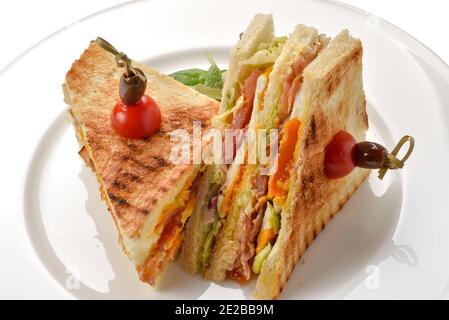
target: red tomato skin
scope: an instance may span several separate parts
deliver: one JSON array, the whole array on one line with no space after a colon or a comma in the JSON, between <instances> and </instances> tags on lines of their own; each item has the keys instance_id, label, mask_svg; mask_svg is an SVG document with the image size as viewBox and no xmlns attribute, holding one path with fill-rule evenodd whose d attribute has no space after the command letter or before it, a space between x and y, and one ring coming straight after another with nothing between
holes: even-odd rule
<instances>
[{"instance_id":1,"label":"red tomato skin","mask_svg":"<svg viewBox=\"0 0 449 320\"><path fill-rule=\"evenodd\" d=\"M332 139L326 147L325 154L324 171L327 178L332 179L336 179L341 178L349 174L354 169L355 165L355 149L356 141L352 135L345 131L339 131Z\"/></svg>"},{"instance_id":2,"label":"red tomato skin","mask_svg":"<svg viewBox=\"0 0 449 320\"><path fill-rule=\"evenodd\" d=\"M243 105L236 113L231 124L231 129L242 129L246 127L250 121L252 113L255 94L257 84L257 80L261 73L258 69L252 71L249 77L245 80L243 89L244 101Z\"/></svg>"},{"instance_id":3,"label":"red tomato skin","mask_svg":"<svg viewBox=\"0 0 449 320\"><path fill-rule=\"evenodd\" d=\"M133 105L124 105L120 99L116 104L111 115L111 122L112 126L117 133L123 137L131 139L144 139L149 137L158 131L160 127L162 119L160 109L154 99L147 95L143 95L140 101Z\"/></svg>"}]
</instances>

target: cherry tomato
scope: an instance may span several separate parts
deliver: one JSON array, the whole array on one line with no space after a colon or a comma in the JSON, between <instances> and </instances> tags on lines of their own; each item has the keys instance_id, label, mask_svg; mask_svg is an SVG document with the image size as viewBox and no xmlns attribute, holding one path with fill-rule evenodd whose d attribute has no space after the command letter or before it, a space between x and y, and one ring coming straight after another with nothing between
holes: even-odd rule
<instances>
[{"instance_id":1,"label":"cherry tomato","mask_svg":"<svg viewBox=\"0 0 449 320\"><path fill-rule=\"evenodd\" d=\"M343 177L350 173L354 169L355 165L355 149L356 141L352 135L345 131L339 131L332 139L327 146L325 152L325 158L324 169L326 176L330 179L335 179Z\"/></svg>"},{"instance_id":2,"label":"cherry tomato","mask_svg":"<svg viewBox=\"0 0 449 320\"><path fill-rule=\"evenodd\" d=\"M154 134L160 129L161 123L161 114L158 104L149 96L143 95L141 99L136 103L132 105L124 105L121 100L118 101L113 110L111 116L111 124L118 134L126 138L135 139L144 139Z\"/></svg>"}]
</instances>

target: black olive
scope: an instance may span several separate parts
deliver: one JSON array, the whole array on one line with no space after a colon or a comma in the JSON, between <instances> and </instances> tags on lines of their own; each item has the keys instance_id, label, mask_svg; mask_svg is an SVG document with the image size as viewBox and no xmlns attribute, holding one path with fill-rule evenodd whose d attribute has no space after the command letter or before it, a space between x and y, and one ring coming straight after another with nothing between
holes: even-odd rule
<instances>
[{"instance_id":1,"label":"black olive","mask_svg":"<svg viewBox=\"0 0 449 320\"><path fill-rule=\"evenodd\" d=\"M384 164L388 154L386 148L379 144L372 142L368 142L364 141L366 142L361 142L356 144L355 149L355 163L357 167L369 169L375 169L382 168Z\"/></svg>"},{"instance_id":2,"label":"black olive","mask_svg":"<svg viewBox=\"0 0 449 320\"><path fill-rule=\"evenodd\" d=\"M125 74L121 76L119 87L119 94L123 104L128 105L132 105L138 102L141 98L145 92L147 84L146 79L142 71L138 68L134 68L134 73L127 77Z\"/></svg>"}]
</instances>

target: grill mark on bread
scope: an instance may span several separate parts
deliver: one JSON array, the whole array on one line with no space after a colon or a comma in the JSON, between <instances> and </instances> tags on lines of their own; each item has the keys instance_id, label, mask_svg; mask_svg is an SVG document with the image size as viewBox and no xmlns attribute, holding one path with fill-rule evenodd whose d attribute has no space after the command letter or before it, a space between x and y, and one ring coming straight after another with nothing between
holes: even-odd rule
<instances>
[{"instance_id":1,"label":"grill mark on bread","mask_svg":"<svg viewBox=\"0 0 449 320\"><path fill-rule=\"evenodd\" d=\"M137 183L141 182L142 180L138 175L130 171L130 167L126 165L129 160L129 155L121 156L121 160L126 158L128 160L123 162L115 178L110 185L111 190L121 191L127 194L131 193Z\"/></svg>"},{"instance_id":2,"label":"grill mark on bread","mask_svg":"<svg viewBox=\"0 0 449 320\"><path fill-rule=\"evenodd\" d=\"M126 162L137 167L136 169L141 169L145 170L147 174L155 172L159 169L169 166L170 163L163 157L158 155L152 156L154 157L149 158L149 161L139 159L139 156L143 153L144 149L141 145L130 142L127 142L126 145L129 150L129 152L121 156L121 158L126 164ZM129 173L131 181L140 181L139 176ZM119 184L116 186L124 188Z\"/></svg>"},{"instance_id":3,"label":"grill mark on bread","mask_svg":"<svg viewBox=\"0 0 449 320\"><path fill-rule=\"evenodd\" d=\"M311 120L311 135L312 139L315 139L316 135L316 124L315 117L316 116L312 115Z\"/></svg>"},{"instance_id":4,"label":"grill mark on bread","mask_svg":"<svg viewBox=\"0 0 449 320\"><path fill-rule=\"evenodd\" d=\"M128 149L129 147L132 151L136 151L136 150L141 152L141 148L140 150L139 147L131 142L128 141L127 143Z\"/></svg>"},{"instance_id":5,"label":"grill mark on bread","mask_svg":"<svg viewBox=\"0 0 449 320\"><path fill-rule=\"evenodd\" d=\"M135 165L139 168L144 169L147 173L148 174L153 172L157 170L158 168L158 166L153 165L144 163L141 161L131 157L127 160L130 162Z\"/></svg>"},{"instance_id":6,"label":"grill mark on bread","mask_svg":"<svg viewBox=\"0 0 449 320\"><path fill-rule=\"evenodd\" d=\"M308 146L314 142L315 142L317 134L317 126L315 116L313 116L315 115L311 116L309 131L306 136L304 140L304 145L307 150Z\"/></svg>"},{"instance_id":7,"label":"grill mark on bread","mask_svg":"<svg viewBox=\"0 0 449 320\"><path fill-rule=\"evenodd\" d=\"M126 178L128 178L132 181L135 182L137 182L141 180L140 177L130 172L125 172L121 173L121 175Z\"/></svg>"},{"instance_id":8,"label":"grill mark on bread","mask_svg":"<svg viewBox=\"0 0 449 320\"><path fill-rule=\"evenodd\" d=\"M159 156L155 156L154 158L156 161L159 167L164 167L168 165L169 164L168 161L163 158L164 157Z\"/></svg>"},{"instance_id":9,"label":"grill mark on bread","mask_svg":"<svg viewBox=\"0 0 449 320\"><path fill-rule=\"evenodd\" d=\"M304 200L310 196L310 191L309 193L310 188L308 188L312 185L313 185L314 180L314 176L313 175L309 175L307 176L303 176L301 180L301 184L302 186L300 190L301 190L301 196Z\"/></svg>"},{"instance_id":10,"label":"grill mark on bread","mask_svg":"<svg viewBox=\"0 0 449 320\"><path fill-rule=\"evenodd\" d=\"M355 53L350 60L346 60L344 61L335 66L334 70L333 71L329 76L327 80L325 85L326 89L327 97L330 97L336 90L339 86L342 80L346 78L346 75L349 71L349 69L352 64L352 63L351 59L358 56L359 55Z\"/></svg>"},{"instance_id":11,"label":"grill mark on bread","mask_svg":"<svg viewBox=\"0 0 449 320\"><path fill-rule=\"evenodd\" d=\"M103 147L101 143L95 139L94 140L88 132L86 139L87 139L88 144L92 150L97 153L102 151Z\"/></svg>"},{"instance_id":12,"label":"grill mark on bread","mask_svg":"<svg viewBox=\"0 0 449 320\"><path fill-rule=\"evenodd\" d=\"M138 168L135 169L142 169L146 171L146 174L152 173L158 171L158 170L169 166L171 164L164 157L158 156L151 157L149 163L145 163L145 162L138 159L132 155L126 155L122 157L123 160L128 162L132 165L134 165Z\"/></svg>"},{"instance_id":13,"label":"grill mark on bread","mask_svg":"<svg viewBox=\"0 0 449 320\"><path fill-rule=\"evenodd\" d=\"M355 50L353 54L347 63L348 63L348 64L352 62L352 60L356 60L357 61L360 57L362 55L363 49L361 46L360 48L357 49L359 50Z\"/></svg>"},{"instance_id":14,"label":"grill mark on bread","mask_svg":"<svg viewBox=\"0 0 449 320\"><path fill-rule=\"evenodd\" d=\"M127 208L132 206L124 199L110 191L108 191L108 195L109 199L113 202L115 206L127 207Z\"/></svg>"},{"instance_id":15,"label":"grill mark on bread","mask_svg":"<svg viewBox=\"0 0 449 320\"><path fill-rule=\"evenodd\" d=\"M120 190L126 189L127 187L126 183L119 181L119 177L118 177L113 181L112 186L113 187Z\"/></svg>"}]
</instances>

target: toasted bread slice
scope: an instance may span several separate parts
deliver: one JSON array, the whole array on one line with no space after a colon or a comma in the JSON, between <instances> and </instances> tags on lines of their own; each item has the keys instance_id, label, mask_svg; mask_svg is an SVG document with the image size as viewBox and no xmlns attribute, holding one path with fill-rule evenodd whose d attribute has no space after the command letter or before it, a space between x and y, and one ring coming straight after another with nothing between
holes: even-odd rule
<instances>
[{"instance_id":1,"label":"toasted bread slice","mask_svg":"<svg viewBox=\"0 0 449 320\"><path fill-rule=\"evenodd\" d=\"M67 74L63 89L79 142L88 164L96 174L102 195L117 226L124 251L135 264L141 280L153 285L166 266L174 257L181 243L183 225L192 211L195 195L192 185L196 176L200 169L200 165L184 164L174 164L170 159L170 152L177 142L171 141L169 133L177 129L184 129L192 133L192 121L201 121L203 128L207 128L219 107L217 102L146 66L138 63L132 63L145 72L148 82L146 93L154 98L159 105L162 116L161 131L146 139L127 139L120 136L111 128L110 117L112 109L119 98L118 91L119 80L123 70L117 67L111 54L102 49L96 43L92 42L79 59L75 61Z\"/></svg>"},{"instance_id":2,"label":"toasted bread slice","mask_svg":"<svg viewBox=\"0 0 449 320\"><path fill-rule=\"evenodd\" d=\"M240 39L232 50L227 73L225 81L223 86L222 97L220 108L220 113L224 112L227 109L231 95L230 91L233 90L233 86L245 77L248 76L248 67L240 65L240 62L250 58L254 53L261 42L270 42L274 35L274 27L272 15L256 14L243 34L242 34Z\"/></svg>"},{"instance_id":3,"label":"toasted bread slice","mask_svg":"<svg viewBox=\"0 0 449 320\"><path fill-rule=\"evenodd\" d=\"M218 233L215 246L210 261L210 266L206 273L206 277L215 281L223 281L228 273L238 266L246 277L251 276L251 268L248 261L255 255L254 241L260 227L261 219L257 217L264 214L262 208L258 209L262 212L255 212L254 209L260 196L257 191L259 184L264 183L260 165L246 164L240 165L242 173L239 186L234 187L238 190L233 193L233 197L228 201L233 204L229 207L221 232ZM306 54L313 51L318 41L318 33L316 29L298 25L290 36L276 61L270 74L264 98L263 108L261 114L253 124L253 128L262 129L272 129L279 127L278 112L279 101L284 80L292 71L291 67L293 63Z\"/></svg>"},{"instance_id":4,"label":"toasted bread slice","mask_svg":"<svg viewBox=\"0 0 449 320\"><path fill-rule=\"evenodd\" d=\"M318 234L345 203L368 176L369 171L364 169L356 169L346 177L335 180L328 180L323 172L324 152L327 144L338 131L345 130L352 134L358 142L364 140L368 124L366 112L366 104L362 81L362 47L360 41L349 36L348 31L345 30L329 43L326 49L303 71L303 102L307 112L301 135L302 140L298 147L298 155L292 177L292 184L287 197L288 209L281 213L281 228L277 239L270 253L263 263L254 294L256 299L274 299L280 294L299 259Z\"/></svg>"}]
</instances>

